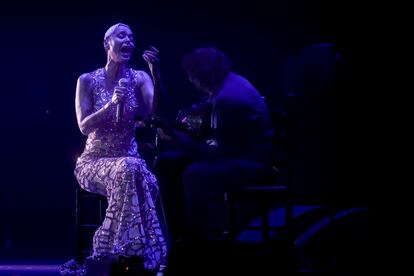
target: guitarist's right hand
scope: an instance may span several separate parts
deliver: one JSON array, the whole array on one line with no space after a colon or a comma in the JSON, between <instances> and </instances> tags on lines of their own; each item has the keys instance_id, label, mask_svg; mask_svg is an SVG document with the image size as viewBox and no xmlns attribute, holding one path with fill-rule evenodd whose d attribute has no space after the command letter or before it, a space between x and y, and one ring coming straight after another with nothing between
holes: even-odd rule
<instances>
[{"instance_id":1,"label":"guitarist's right hand","mask_svg":"<svg viewBox=\"0 0 414 276\"><path fill-rule=\"evenodd\" d=\"M174 143L174 139L169 135L166 133L165 129L161 128L157 128L156 131L158 139L172 143Z\"/></svg>"}]
</instances>

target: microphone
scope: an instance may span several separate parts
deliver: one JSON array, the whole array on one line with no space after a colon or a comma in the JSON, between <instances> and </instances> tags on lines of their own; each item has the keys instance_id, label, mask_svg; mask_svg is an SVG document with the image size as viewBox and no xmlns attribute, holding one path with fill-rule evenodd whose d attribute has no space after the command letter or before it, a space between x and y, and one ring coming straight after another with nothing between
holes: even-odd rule
<instances>
[{"instance_id":1,"label":"microphone","mask_svg":"<svg viewBox=\"0 0 414 276\"><path fill-rule=\"evenodd\" d=\"M116 121L118 124L121 120L123 116L124 106L124 101L120 101L117 105L116 114ZM127 87L128 83L128 79L125 78L121 78L120 80L119 78L118 85L121 87Z\"/></svg>"}]
</instances>

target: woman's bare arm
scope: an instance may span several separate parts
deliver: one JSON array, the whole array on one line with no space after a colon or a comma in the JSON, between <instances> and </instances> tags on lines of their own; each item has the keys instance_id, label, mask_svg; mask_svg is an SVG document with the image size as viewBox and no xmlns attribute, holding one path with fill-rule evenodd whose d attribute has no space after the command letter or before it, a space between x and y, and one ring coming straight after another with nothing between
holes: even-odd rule
<instances>
[{"instance_id":1,"label":"woman's bare arm","mask_svg":"<svg viewBox=\"0 0 414 276\"><path fill-rule=\"evenodd\" d=\"M108 112L114 111L115 104L113 100L104 105L99 111L93 112L93 98L91 88L92 79L88 74L84 74L79 77L77 82L75 104L77 120L79 128L82 134L87 135L102 124Z\"/></svg>"}]
</instances>

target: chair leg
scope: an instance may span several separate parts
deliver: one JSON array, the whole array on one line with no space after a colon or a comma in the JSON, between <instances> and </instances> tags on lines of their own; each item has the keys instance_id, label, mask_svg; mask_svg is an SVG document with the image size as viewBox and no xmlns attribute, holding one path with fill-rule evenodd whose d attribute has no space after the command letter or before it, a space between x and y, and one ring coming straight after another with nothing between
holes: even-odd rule
<instances>
[{"instance_id":1,"label":"chair leg","mask_svg":"<svg viewBox=\"0 0 414 276\"><path fill-rule=\"evenodd\" d=\"M254 190L252 194L249 190L248 193L244 195L254 199L259 203L261 221L261 227L262 241L266 242L270 240L270 202L277 197L282 203L285 208L285 224L286 234L285 238L289 244L293 244L293 206L289 196L286 191L273 190L269 189L270 190L258 191ZM229 228L229 236L230 240L235 240L237 235L238 228L237 219L237 203L243 198L239 198L240 195L233 193L225 193L225 201L227 205L227 212Z\"/></svg>"},{"instance_id":2,"label":"chair leg","mask_svg":"<svg viewBox=\"0 0 414 276\"><path fill-rule=\"evenodd\" d=\"M75 191L75 234L77 243L76 244L76 259L77 263L82 264L83 262L83 252L82 245L83 243L81 231L81 213L80 215L81 209L81 192L79 188L78 187Z\"/></svg>"},{"instance_id":3,"label":"chair leg","mask_svg":"<svg viewBox=\"0 0 414 276\"><path fill-rule=\"evenodd\" d=\"M285 195L285 219L286 235L288 243L291 246L293 246L293 215L294 217L293 210L293 203L289 195Z\"/></svg>"},{"instance_id":4,"label":"chair leg","mask_svg":"<svg viewBox=\"0 0 414 276\"><path fill-rule=\"evenodd\" d=\"M270 226L269 217L269 206L268 199L266 196L261 202L261 208L262 226L262 238L264 241L268 241L269 239L269 230Z\"/></svg>"},{"instance_id":5,"label":"chair leg","mask_svg":"<svg viewBox=\"0 0 414 276\"><path fill-rule=\"evenodd\" d=\"M234 197L234 195L230 195L227 191L224 195L224 199L226 203L227 212L228 228L228 239L233 242L236 238L237 229L236 218L236 200Z\"/></svg>"}]
</instances>

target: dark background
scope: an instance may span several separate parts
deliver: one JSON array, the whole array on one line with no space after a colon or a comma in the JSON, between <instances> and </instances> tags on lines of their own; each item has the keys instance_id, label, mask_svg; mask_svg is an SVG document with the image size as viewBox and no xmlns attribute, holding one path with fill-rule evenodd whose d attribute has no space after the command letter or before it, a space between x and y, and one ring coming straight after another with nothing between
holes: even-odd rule
<instances>
[{"instance_id":1,"label":"dark background","mask_svg":"<svg viewBox=\"0 0 414 276\"><path fill-rule=\"evenodd\" d=\"M142 51L151 44L161 51L161 66L164 82L167 89L168 114L173 117L180 108L188 107L196 98L180 67L180 58L187 52L199 46L212 45L222 49L233 61L235 71L247 77L267 99L271 110L285 109L287 84L286 68L305 46L317 42L335 42L344 50L344 54L351 56L352 44L339 21L343 11L330 2L297 0L240 2L236 1L204 1L200 3L177 1L125 1L107 3L100 1L40 3L12 3L0 10L0 46L1 62L0 73L1 101L0 207L0 258L67 258L73 256L75 247L74 230L74 189L77 184L73 174L75 159L82 152L85 139L77 128L74 105L76 79L81 74L105 66L106 58L102 43L103 36L107 28L116 22L124 22L131 26L135 35L136 50L130 66L148 71L141 57Z\"/></svg>"}]
</instances>

